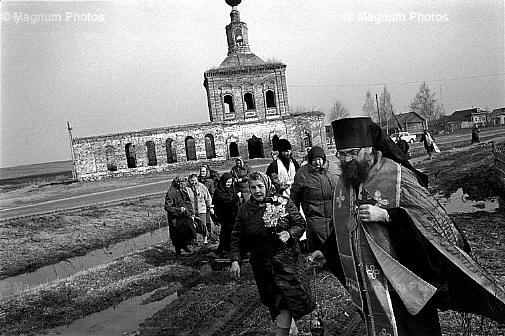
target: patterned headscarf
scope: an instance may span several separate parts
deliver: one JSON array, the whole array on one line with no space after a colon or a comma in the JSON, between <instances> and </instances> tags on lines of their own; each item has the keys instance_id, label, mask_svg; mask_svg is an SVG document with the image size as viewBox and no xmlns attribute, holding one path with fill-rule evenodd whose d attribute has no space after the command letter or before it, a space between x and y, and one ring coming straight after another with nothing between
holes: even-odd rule
<instances>
[{"instance_id":1,"label":"patterned headscarf","mask_svg":"<svg viewBox=\"0 0 505 336\"><path fill-rule=\"evenodd\" d=\"M270 196L274 194L275 194L275 188L272 181L265 173L261 172L254 172L249 175L249 185L253 180L258 180L262 181L265 186L266 192L267 190L266 196Z\"/></svg>"}]
</instances>

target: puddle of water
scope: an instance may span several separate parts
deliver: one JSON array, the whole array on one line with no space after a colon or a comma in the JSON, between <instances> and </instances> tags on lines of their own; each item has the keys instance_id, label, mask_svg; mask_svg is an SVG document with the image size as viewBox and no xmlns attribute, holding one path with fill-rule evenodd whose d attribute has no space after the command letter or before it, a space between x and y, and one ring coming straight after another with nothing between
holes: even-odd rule
<instances>
[{"instance_id":1,"label":"puddle of water","mask_svg":"<svg viewBox=\"0 0 505 336\"><path fill-rule=\"evenodd\" d=\"M455 213L470 213L480 211L486 211L490 212L495 211L499 208L500 204L496 198L492 198L488 200L482 201L474 201L468 199L468 194L464 193L462 188L460 188L448 198L445 198L437 194L437 198L442 205L448 214Z\"/></svg>"},{"instance_id":2,"label":"puddle of water","mask_svg":"<svg viewBox=\"0 0 505 336\"><path fill-rule=\"evenodd\" d=\"M106 336L111 335L117 336L129 331L136 330L140 324L160 310L178 298L178 292L176 291L159 301L150 301L149 298L158 291L169 288L166 287L152 292L123 301L118 305L85 317L75 321L68 325L48 330L46 335L53 336L71 336L94 335ZM179 283L178 288L182 287Z\"/></svg>"},{"instance_id":3,"label":"puddle of water","mask_svg":"<svg viewBox=\"0 0 505 336\"><path fill-rule=\"evenodd\" d=\"M33 272L0 280L0 298L6 296L16 294L42 284L51 282L68 277L78 272L107 262L142 248L144 248L169 240L168 229L169 228L165 227L116 244L109 247L92 251L83 256L68 259L53 265L43 267Z\"/></svg>"}]
</instances>

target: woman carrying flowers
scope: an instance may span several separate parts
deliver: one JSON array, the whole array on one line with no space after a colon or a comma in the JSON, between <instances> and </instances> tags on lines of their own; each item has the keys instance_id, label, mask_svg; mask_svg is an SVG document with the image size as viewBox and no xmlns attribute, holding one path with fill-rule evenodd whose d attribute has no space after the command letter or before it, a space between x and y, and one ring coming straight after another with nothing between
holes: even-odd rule
<instances>
[{"instance_id":1,"label":"woman carrying flowers","mask_svg":"<svg viewBox=\"0 0 505 336\"><path fill-rule=\"evenodd\" d=\"M236 278L240 277L241 251L247 243L246 249L250 251L250 261L259 293L261 301L269 309L272 320L277 320L276 335L289 335L292 320L297 320L313 311L316 305L309 294L308 286L305 280L298 242L305 230L305 221L292 201L288 198L275 194L275 189L270 179L265 173L255 172L249 176L249 186L251 193L251 198L239 209L232 234L231 253L232 265L230 271L232 277Z\"/></svg>"}]
</instances>

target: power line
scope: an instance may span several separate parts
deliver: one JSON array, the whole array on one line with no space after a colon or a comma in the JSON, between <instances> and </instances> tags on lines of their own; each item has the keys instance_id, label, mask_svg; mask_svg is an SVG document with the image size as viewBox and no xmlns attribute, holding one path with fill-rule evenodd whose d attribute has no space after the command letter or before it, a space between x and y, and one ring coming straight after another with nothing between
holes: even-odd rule
<instances>
[{"instance_id":1,"label":"power line","mask_svg":"<svg viewBox=\"0 0 505 336\"><path fill-rule=\"evenodd\" d=\"M409 84L413 84L425 82L439 82L460 80L467 79L485 78L504 75L504 72L486 75L482 75L468 76L449 78L443 78L428 80L407 81L401 82L382 82L378 83L358 84L332 84L310 85L294 85L290 84L289 87L354 87L373 86L384 85L384 84L388 85Z\"/></svg>"}]
</instances>

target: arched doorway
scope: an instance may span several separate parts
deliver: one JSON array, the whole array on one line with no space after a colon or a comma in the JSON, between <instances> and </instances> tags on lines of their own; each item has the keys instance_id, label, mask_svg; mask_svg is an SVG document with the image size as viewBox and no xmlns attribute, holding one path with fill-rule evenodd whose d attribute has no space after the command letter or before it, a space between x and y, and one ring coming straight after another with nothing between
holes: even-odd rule
<instances>
[{"instance_id":1,"label":"arched doorway","mask_svg":"<svg viewBox=\"0 0 505 336\"><path fill-rule=\"evenodd\" d=\"M236 142L230 142L229 147L229 154L230 158L236 157L240 156L238 146Z\"/></svg>"},{"instance_id":2,"label":"arched doorway","mask_svg":"<svg viewBox=\"0 0 505 336\"><path fill-rule=\"evenodd\" d=\"M177 162L176 151L174 147L173 148L174 142L174 140L170 138L168 138L165 143L166 148L167 162L168 163L172 163Z\"/></svg>"},{"instance_id":3,"label":"arched doorway","mask_svg":"<svg viewBox=\"0 0 505 336\"><path fill-rule=\"evenodd\" d=\"M249 139L247 140L248 144L249 159L259 158L263 158L264 157L263 150L263 146L262 139L257 137L254 135Z\"/></svg>"},{"instance_id":4,"label":"arched doorway","mask_svg":"<svg viewBox=\"0 0 505 336\"><path fill-rule=\"evenodd\" d=\"M110 145L107 145L105 149L106 159L107 170L110 171L117 171L117 166L115 154L115 150L114 146Z\"/></svg>"},{"instance_id":5,"label":"arched doorway","mask_svg":"<svg viewBox=\"0 0 505 336\"><path fill-rule=\"evenodd\" d=\"M193 160L197 160L196 152L195 141L193 137L191 136L187 136L185 140L186 153L187 159L188 161Z\"/></svg>"},{"instance_id":6,"label":"arched doorway","mask_svg":"<svg viewBox=\"0 0 505 336\"><path fill-rule=\"evenodd\" d=\"M207 159L211 159L216 157L215 153L215 149L214 138L212 134L206 134L205 137L205 141L206 157Z\"/></svg>"},{"instance_id":7,"label":"arched doorway","mask_svg":"<svg viewBox=\"0 0 505 336\"><path fill-rule=\"evenodd\" d=\"M135 145L131 143L129 143L125 145L125 151L127 162L127 167L130 168L136 168L136 160Z\"/></svg>"},{"instance_id":8,"label":"arched doorway","mask_svg":"<svg viewBox=\"0 0 505 336\"><path fill-rule=\"evenodd\" d=\"M147 141L146 144L147 154L148 162L148 166L156 166L157 164L157 159L156 154L155 143L152 141Z\"/></svg>"}]
</instances>

